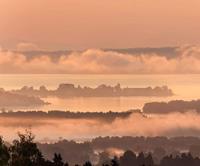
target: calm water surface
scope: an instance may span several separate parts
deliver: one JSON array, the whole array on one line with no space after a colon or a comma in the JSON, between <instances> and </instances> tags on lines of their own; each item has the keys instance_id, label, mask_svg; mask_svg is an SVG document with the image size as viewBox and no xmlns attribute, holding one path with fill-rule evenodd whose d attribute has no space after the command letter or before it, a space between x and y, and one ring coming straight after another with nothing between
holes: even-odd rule
<instances>
[{"instance_id":1,"label":"calm water surface","mask_svg":"<svg viewBox=\"0 0 200 166\"><path fill-rule=\"evenodd\" d=\"M101 84L114 85L120 83L122 87L134 87L161 86L166 85L173 90L176 95L172 97L105 97L97 98L99 97L83 98L71 98L67 99L49 98L44 100L48 101L53 104L38 108L30 108L26 110L34 109L49 110L55 109L77 111L110 111L108 110L117 111L125 111L130 109L141 108L146 102L159 101L168 101L174 99L182 99L187 100L196 99L200 98L200 75L77 75L45 74L39 75L35 74L31 74L25 75L24 74L18 75L14 75L0 75L0 87L8 90L13 89L21 88L23 86L33 86L37 88L42 85L44 85L49 89L53 89L57 88L60 83L72 83L76 85L95 87Z\"/></svg>"}]
</instances>

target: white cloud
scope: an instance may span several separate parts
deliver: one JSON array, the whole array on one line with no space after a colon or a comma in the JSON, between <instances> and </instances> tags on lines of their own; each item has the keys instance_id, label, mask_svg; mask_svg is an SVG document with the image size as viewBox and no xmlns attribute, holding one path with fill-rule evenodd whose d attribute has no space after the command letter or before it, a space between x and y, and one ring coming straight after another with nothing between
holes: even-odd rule
<instances>
[{"instance_id":1,"label":"white cloud","mask_svg":"<svg viewBox=\"0 0 200 166\"><path fill-rule=\"evenodd\" d=\"M157 54L142 54L140 55L126 54L110 51L104 51L96 49L90 49L83 52L74 52L68 55L58 56L56 60L49 55L44 55L36 56L29 58L23 54L10 51L4 51L0 50L0 73L84 73L107 74L165 74L188 73L200 73L200 47L192 46L187 46L185 47L180 47L178 50L178 55L172 58L168 58Z\"/></svg>"}]
</instances>

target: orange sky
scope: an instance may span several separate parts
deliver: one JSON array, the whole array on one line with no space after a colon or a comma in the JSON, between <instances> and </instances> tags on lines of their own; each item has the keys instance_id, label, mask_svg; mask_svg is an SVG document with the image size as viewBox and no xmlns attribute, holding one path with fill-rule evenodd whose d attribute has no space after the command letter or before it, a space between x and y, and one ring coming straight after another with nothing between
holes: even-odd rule
<instances>
[{"instance_id":1,"label":"orange sky","mask_svg":"<svg viewBox=\"0 0 200 166\"><path fill-rule=\"evenodd\" d=\"M18 43L25 42L33 43L44 49L60 49L67 48L71 49L94 48L105 48L133 47L156 46L191 44L199 44L200 28L200 24L199 20L200 16L200 0L170 0L166 1L162 0L0 0L0 45L7 48L15 48Z\"/></svg>"}]
</instances>

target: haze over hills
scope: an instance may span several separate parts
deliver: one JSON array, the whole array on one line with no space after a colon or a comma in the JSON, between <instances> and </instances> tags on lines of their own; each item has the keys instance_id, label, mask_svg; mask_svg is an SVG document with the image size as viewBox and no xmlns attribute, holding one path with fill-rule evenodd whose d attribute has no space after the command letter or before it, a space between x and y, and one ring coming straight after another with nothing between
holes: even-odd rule
<instances>
[{"instance_id":1,"label":"haze over hills","mask_svg":"<svg viewBox=\"0 0 200 166\"><path fill-rule=\"evenodd\" d=\"M138 154L143 151L145 155L146 154L151 153L155 163L159 163L164 156L172 154L174 156L181 155L181 152L189 152L195 157L200 157L200 139L197 137L172 137L170 138L158 136L159 137L136 137L126 136L124 137L99 137L95 138L90 141L87 141L79 143L74 141L66 140L61 140L54 143L38 143L39 148L47 159L51 159L55 151L56 152L60 152L63 157L63 159L68 161L72 165L76 163L83 164L85 161L90 159L93 163L100 162L104 162L110 158L113 158L115 155L118 156L122 155L125 151L130 150ZM72 149L69 152L68 149Z\"/></svg>"}]
</instances>

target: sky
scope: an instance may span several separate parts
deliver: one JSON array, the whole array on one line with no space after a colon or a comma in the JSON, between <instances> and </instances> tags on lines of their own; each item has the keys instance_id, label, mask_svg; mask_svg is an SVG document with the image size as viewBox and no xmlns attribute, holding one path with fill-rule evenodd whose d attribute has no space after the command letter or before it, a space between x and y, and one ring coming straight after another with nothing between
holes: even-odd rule
<instances>
[{"instance_id":1,"label":"sky","mask_svg":"<svg viewBox=\"0 0 200 166\"><path fill-rule=\"evenodd\" d=\"M9 49L16 49L24 43L28 43L30 48L39 49L55 50L62 49L72 49L76 50L80 49L97 48L115 48L146 47L179 46L185 44L200 44L200 24L199 20L200 16L200 0L170 0L166 1L162 0L80 0L7 0L0 0L0 46Z\"/></svg>"}]
</instances>

